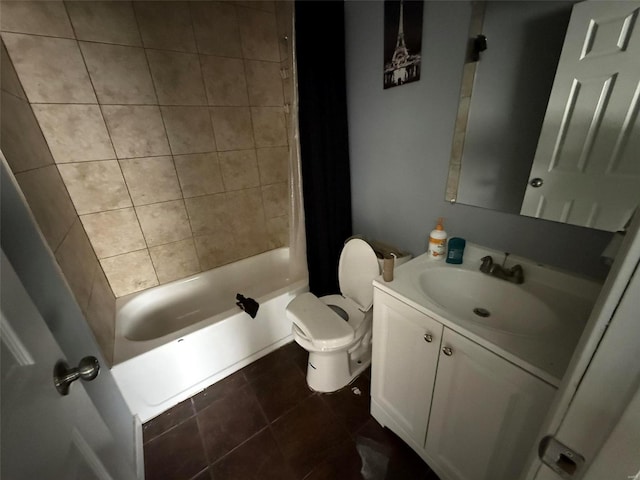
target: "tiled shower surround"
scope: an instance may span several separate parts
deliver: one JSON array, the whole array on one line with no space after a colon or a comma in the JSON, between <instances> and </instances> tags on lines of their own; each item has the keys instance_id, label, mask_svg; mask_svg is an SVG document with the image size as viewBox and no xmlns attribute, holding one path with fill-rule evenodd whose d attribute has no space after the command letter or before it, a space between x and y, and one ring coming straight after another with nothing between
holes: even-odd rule
<instances>
[{"instance_id":1,"label":"tiled shower surround","mask_svg":"<svg viewBox=\"0 0 640 480\"><path fill-rule=\"evenodd\" d=\"M290 35L292 8L291 2L83 1L1 1L2 51L2 149L38 222L92 328L109 358L113 337L113 299L288 244L289 192L287 105L291 98L290 57L285 35ZM92 302L101 302L99 318L89 318Z\"/></svg>"}]
</instances>

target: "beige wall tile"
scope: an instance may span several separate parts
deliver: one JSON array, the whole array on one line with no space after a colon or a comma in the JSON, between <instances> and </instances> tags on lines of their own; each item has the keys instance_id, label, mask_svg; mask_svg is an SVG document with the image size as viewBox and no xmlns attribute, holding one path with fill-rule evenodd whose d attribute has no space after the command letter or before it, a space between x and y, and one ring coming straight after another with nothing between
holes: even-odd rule
<instances>
[{"instance_id":1,"label":"beige wall tile","mask_svg":"<svg viewBox=\"0 0 640 480\"><path fill-rule=\"evenodd\" d=\"M125 158L144 157L158 155L166 155L170 154L169 144L163 123L159 107L155 106L104 106L102 109L118 158Z\"/></svg>"},{"instance_id":2,"label":"beige wall tile","mask_svg":"<svg viewBox=\"0 0 640 480\"><path fill-rule=\"evenodd\" d=\"M136 214L133 208L122 209L83 215L80 218L98 258L104 258L147 248Z\"/></svg>"},{"instance_id":3,"label":"beige wall tile","mask_svg":"<svg viewBox=\"0 0 640 480\"><path fill-rule=\"evenodd\" d=\"M240 258L235 250L236 243L233 235L227 231L218 231L209 235L194 237L195 246L202 269L206 270L214 268L218 266L230 263Z\"/></svg>"},{"instance_id":4,"label":"beige wall tile","mask_svg":"<svg viewBox=\"0 0 640 480\"><path fill-rule=\"evenodd\" d=\"M254 144L250 109L243 107L213 107L210 109L217 149L221 151L247 149L254 148Z\"/></svg>"},{"instance_id":5,"label":"beige wall tile","mask_svg":"<svg viewBox=\"0 0 640 480\"><path fill-rule=\"evenodd\" d=\"M135 1L134 5L143 42L145 47L150 48L191 52L197 52L188 2L180 1Z\"/></svg>"},{"instance_id":6,"label":"beige wall tile","mask_svg":"<svg viewBox=\"0 0 640 480\"><path fill-rule=\"evenodd\" d=\"M159 104L164 105L207 105L199 58L197 54L156 50L147 50L147 55L157 93Z\"/></svg>"},{"instance_id":7,"label":"beige wall tile","mask_svg":"<svg viewBox=\"0 0 640 480\"><path fill-rule=\"evenodd\" d=\"M162 115L166 128L172 153L177 154L182 154L208 152L215 151L216 149L210 115L207 107L197 107L163 106L161 109Z\"/></svg>"},{"instance_id":8,"label":"beige wall tile","mask_svg":"<svg viewBox=\"0 0 640 480\"><path fill-rule=\"evenodd\" d=\"M275 12L275 6L273 1L266 0L244 1L239 0L235 2L239 6L261 10L269 12Z\"/></svg>"},{"instance_id":9,"label":"beige wall tile","mask_svg":"<svg viewBox=\"0 0 640 480\"><path fill-rule=\"evenodd\" d=\"M237 237L236 235L236 251L238 255L238 258L245 258L262 253L268 250L269 239L265 224L263 221L259 226L254 226L251 232L243 236Z\"/></svg>"},{"instance_id":10,"label":"beige wall tile","mask_svg":"<svg viewBox=\"0 0 640 480\"><path fill-rule=\"evenodd\" d=\"M67 9L78 40L84 40L125 45L141 46L141 40L131 2L125 1L93 1L66 1Z\"/></svg>"},{"instance_id":11,"label":"beige wall tile","mask_svg":"<svg viewBox=\"0 0 640 480\"><path fill-rule=\"evenodd\" d=\"M115 155L100 108L95 105L33 104L33 109L56 163L65 163L109 159L114 159Z\"/></svg>"},{"instance_id":12,"label":"beige wall tile","mask_svg":"<svg viewBox=\"0 0 640 480\"><path fill-rule=\"evenodd\" d=\"M97 103L78 44L75 40L27 35L3 33L3 39L30 103Z\"/></svg>"},{"instance_id":13,"label":"beige wall tile","mask_svg":"<svg viewBox=\"0 0 640 480\"><path fill-rule=\"evenodd\" d=\"M113 354L115 335L115 297L103 271L99 266L95 272L90 299L85 314L90 327L91 328L104 356L109 364L113 366Z\"/></svg>"},{"instance_id":14,"label":"beige wall tile","mask_svg":"<svg viewBox=\"0 0 640 480\"><path fill-rule=\"evenodd\" d=\"M225 188L228 191L260 186L260 182L255 150L250 150L243 150L223 152L219 153L220 168Z\"/></svg>"},{"instance_id":15,"label":"beige wall tile","mask_svg":"<svg viewBox=\"0 0 640 480\"><path fill-rule=\"evenodd\" d=\"M152 81L144 51L142 48L97 43L79 42L100 104L156 104L157 102Z\"/></svg>"},{"instance_id":16,"label":"beige wall tile","mask_svg":"<svg viewBox=\"0 0 640 480\"><path fill-rule=\"evenodd\" d=\"M289 206L288 183L284 182L265 186L262 187L262 192L265 215L266 218L271 218L288 214L289 210Z\"/></svg>"},{"instance_id":17,"label":"beige wall tile","mask_svg":"<svg viewBox=\"0 0 640 480\"><path fill-rule=\"evenodd\" d=\"M291 58L291 54L293 34L293 24L292 20L293 16L293 1L287 0L277 1L276 10L277 36L279 44L280 54L280 60L283 61ZM288 40L283 37L287 36Z\"/></svg>"},{"instance_id":18,"label":"beige wall tile","mask_svg":"<svg viewBox=\"0 0 640 480\"><path fill-rule=\"evenodd\" d=\"M280 71L280 63L248 60L245 63L250 106L281 106L284 104L283 87Z\"/></svg>"},{"instance_id":19,"label":"beige wall tile","mask_svg":"<svg viewBox=\"0 0 640 480\"><path fill-rule=\"evenodd\" d=\"M27 99L12 62L5 47L4 42L1 42L0 71L0 88L5 91L21 99L25 100Z\"/></svg>"},{"instance_id":20,"label":"beige wall tile","mask_svg":"<svg viewBox=\"0 0 640 480\"><path fill-rule=\"evenodd\" d=\"M213 234L219 231L223 231L232 232L230 221L230 211L229 213L225 194L221 194L209 195L185 199L185 204L187 209L192 230L194 235L198 236L203 235Z\"/></svg>"},{"instance_id":21,"label":"beige wall tile","mask_svg":"<svg viewBox=\"0 0 640 480\"><path fill-rule=\"evenodd\" d=\"M50 165L46 167L17 174L16 179L25 196L31 210L50 248L55 252L77 217L76 212L62 180L55 165Z\"/></svg>"},{"instance_id":22,"label":"beige wall tile","mask_svg":"<svg viewBox=\"0 0 640 480\"><path fill-rule=\"evenodd\" d=\"M251 59L272 61L276 62L280 61L280 55L277 37L277 30L275 13L271 12L266 12L253 9L240 8L238 11L238 19L243 55L245 59Z\"/></svg>"},{"instance_id":23,"label":"beige wall tile","mask_svg":"<svg viewBox=\"0 0 640 480\"><path fill-rule=\"evenodd\" d=\"M191 234L187 213L184 205L184 201L180 200L136 207L136 212L142 228L143 233L149 247L155 246L189 238Z\"/></svg>"},{"instance_id":24,"label":"beige wall tile","mask_svg":"<svg viewBox=\"0 0 640 480\"><path fill-rule=\"evenodd\" d=\"M65 7L62 1L2 1L2 15L0 18L0 27L2 31L14 32L59 37L74 38L74 34L66 12Z\"/></svg>"},{"instance_id":25,"label":"beige wall tile","mask_svg":"<svg viewBox=\"0 0 640 480\"><path fill-rule=\"evenodd\" d=\"M201 271L199 262L195 248L193 239L190 238L185 240L169 244L153 247L149 249L152 261L154 265L160 283L163 284L178 279L187 277Z\"/></svg>"},{"instance_id":26,"label":"beige wall tile","mask_svg":"<svg viewBox=\"0 0 640 480\"><path fill-rule=\"evenodd\" d=\"M257 149L257 158L260 176L260 181L261 185L266 185L279 182L286 182L289 178L289 154L288 147L270 147L268 148L261 148Z\"/></svg>"},{"instance_id":27,"label":"beige wall tile","mask_svg":"<svg viewBox=\"0 0 640 480\"><path fill-rule=\"evenodd\" d=\"M197 45L200 53L238 58L242 58L236 8L232 3L203 1L195 1L190 4Z\"/></svg>"},{"instance_id":28,"label":"beige wall tile","mask_svg":"<svg viewBox=\"0 0 640 480\"><path fill-rule=\"evenodd\" d=\"M102 267L115 296L119 297L158 285L158 281L147 249L121 255L100 260Z\"/></svg>"},{"instance_id":29,"label":"beige wall tile","mask_svg":"<svg viewBox=\"0 0 640 480\"><path fill-rule=\"evenodd\" d=\"M266 240L266 230L265 217L262 197L260 188L253 188L226 193L227 210L229 214L229 222L233 230L236 241L240 242L245 237L261 237Z\"/></svg>"},{"instance_id":30,"label":"beige wall tile","mask_svg":"<svg viewBox=\"0 0 640 480\"><path fill-rule=\"evenodd\" d=\"M79 216L80 215L127 207L131 206L131 201L117 160L107 160L57 165Z\"/></svg>"},{"instance_id":31,"label":"beige wall tile","mask_svg":"<svg viewBox=\"0 0 640 480\"><path fill-rule=\"evenodd\" d=\"M284 103L290 105L293 103L293 86L291 73L291 68L287 67L288 69L288 77L282 80L283 90L283 95Z\"/></svg>"},{"instance_id":32,"label":"beige wall tile","mask_svg":"<svg viewBox=\"0 0 640 480\"><path fill-rule=\"evenodd\" d=\"M201 55L201 60L202 68L209 105L218 106L246 106L250 104L248 99L244 63L241 59L220 57Z\"/></svg>"},{"instance_id":33,"label":"beige wall tile","mask_svg":"<svg viewBox=\"0 0 640 480\"><path fill-rule=\"evenodd\" d=\"M289 244L289 227L288 216L281 216L267 219L268 243L268 248L271 249L280 248Z\"/></svg>"},{"instance_id":34,"label":"beige wall tile","mask_svg":"<svg viewBox=\"0 0 640 480\"><path fill-rule=\"evenodd\" d=\"M43 136L36 119L28 102L3 91L1 95L2 111L0 118L0 146L13 172L17 173L48 165L53 163L53 158L50 153L49 148Z\"/></svg>"},{"instance_id":35,"label":"beige wall tile","mask_svg":"<svg viewBox=\"0 0 640 480\"><path fill-rule=\"evenodd\" d=\"M174 156L174 160L184 198L217 193L224 191L217 153L213 152L209 153Z\"/></svg>"},{"instance_id":36,"label":"beige wall tile","mask_svg":"<svg viewBox=\"0 0 640 480\"><path fill-rule=\"evenodd\" d=\"M143 205L182 198L181 191L172 157L168 156L121 160L120 164L134 205Z\"/></svg>"},{"instance_id":37,"label":"beige wall tile","mask_svg":"<svg viewBox=\"0 0 640 480\"><path fill-rule=\"evenodd\" d=\"M59 247L55 252L55 256L76 299L76 300L83 311L88 304L91 292L91 288L96 269L99 268L98 261L80 221L77 217L75 222Z\"/></svg>"},{"instance_id":38,"label":"beige wall tile","mask_svg":"<svg viewBox=\"0 0 640 480\"><path fill-rule=\"evenodd\" d=\"M256 147L279 146L287 145L287 133L285 125L285 119L282 107L251 107L251 113Z\"/></svg>"}]
</instances>

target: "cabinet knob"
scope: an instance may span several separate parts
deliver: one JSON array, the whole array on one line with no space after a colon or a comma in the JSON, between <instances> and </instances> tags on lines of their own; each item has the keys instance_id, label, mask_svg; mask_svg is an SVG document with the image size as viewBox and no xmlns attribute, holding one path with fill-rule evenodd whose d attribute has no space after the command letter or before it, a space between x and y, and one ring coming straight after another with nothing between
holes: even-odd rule
<instances>
[{"instance_id":1,"label":"cabinet knob","mask_svg":"<svg viewBox=\"0 0 640 480\"><path fill-rule=\"evenodd\" d=\"M442 352L447 356L452 356L453 352L451 347L443 347Z\"/></svg>"},{"instance_id":2,"label":"cabinet knob","mask_svg":"<svg viewBox=\"0 0 640 480\"><path fill-rule=\"evenodd\" d=\"M433 336L431 334L427 333L426 333L423 338L427 343L431 343L433 340Z\"/></svg>"}]
</instances>

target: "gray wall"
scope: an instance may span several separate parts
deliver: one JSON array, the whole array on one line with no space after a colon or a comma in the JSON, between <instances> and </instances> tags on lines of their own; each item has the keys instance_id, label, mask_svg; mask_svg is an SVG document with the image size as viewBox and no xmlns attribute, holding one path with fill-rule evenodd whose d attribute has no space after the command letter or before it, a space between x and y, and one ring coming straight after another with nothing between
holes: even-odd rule
<instances>
[{"instance_id":1,"label":"gray wall","mask_svg":"<svg viewBox=\"0 0 640 480\"><path fill-rule=\"evenodd\" d=\"M445 188L461 79L467 32L471 9L468 2L426 2L424 12L421 80L404 86L382 90L383 2L346 1L345 9L347 82L354 232L394 244L417 255L426 251L428 234L439 216L445 216L445 228L450 236L461 236L469 241L591 276L604 277L607 271L599 257L611 237L609 233L566 225L457 204L451 205L444 201Z\"/></svg>"}]
</instances>

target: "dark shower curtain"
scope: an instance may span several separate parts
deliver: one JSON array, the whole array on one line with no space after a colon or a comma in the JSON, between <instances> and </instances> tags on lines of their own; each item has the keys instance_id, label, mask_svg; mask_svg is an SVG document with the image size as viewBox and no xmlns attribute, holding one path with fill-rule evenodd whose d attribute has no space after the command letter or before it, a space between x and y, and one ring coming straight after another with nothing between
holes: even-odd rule
<instances>
[{"instance_id":1,"label":"dark shower curtain","mask_svg":"<svg viewBox=\"0 0 640 480\"><path fill-rule=\"evenodd\" d=\"M346 94L344 18L344 5L342 1L311 1L297 0L295 4L295 17L299 102L299 124L301 151L301 165L310 289L317 296L339 292L337 272L339 256L345 240L352 234L350 178Z\"/></svg>"}]
</instances>

